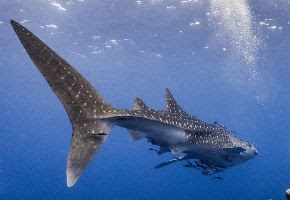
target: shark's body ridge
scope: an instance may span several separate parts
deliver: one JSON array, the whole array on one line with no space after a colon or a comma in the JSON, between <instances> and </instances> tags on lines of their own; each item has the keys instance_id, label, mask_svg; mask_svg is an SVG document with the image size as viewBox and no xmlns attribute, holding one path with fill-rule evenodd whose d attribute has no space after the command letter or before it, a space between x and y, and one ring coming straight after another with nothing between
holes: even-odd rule
<instances>
[{"instance_id":1,"label":"shark's body ridge","mask_svg":"<svg viewBox=\"0 0 290 200\"><path fill-rule=\"evenodd\" d=\"M156 151L160 154L168 152L174 153L179 152L183 153L184 155L156 166L156 169L175 162L185 160L189 162L185 167L193 167L199 169L208 169L203 172L209 174L217 170L229 167L245 161L257 155L258 151L255 146L234 136L231 132L224 127L218 124L212 124L204 122L197 118L186 113L176 102L168 88L165 95L167 104L166 110L155 110L150 108L139 98L135 99L134 106L132 110L117 109L108 104L83 76L77 72L74 68L51 49L31 32L17 22L11 20L11 23L17 35L29 56L64 106L71 122L73 131L71 148L69 154L67 164L67 186L73 186L92 157L106 139L114 125L120 126L128 129L134 139L147 138L151 143L160 147L160 149ZM194 165L188 161L189 159L197 159Z\"/></svg>"}]
</instances>

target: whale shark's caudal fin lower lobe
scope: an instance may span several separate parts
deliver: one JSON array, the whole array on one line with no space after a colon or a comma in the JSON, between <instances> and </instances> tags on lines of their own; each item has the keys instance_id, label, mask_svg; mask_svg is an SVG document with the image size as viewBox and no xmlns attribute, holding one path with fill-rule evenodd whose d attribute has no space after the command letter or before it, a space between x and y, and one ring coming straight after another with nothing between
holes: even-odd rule
<instances>
[{"instance_id":1,"label":"whale shark's caudal fin lower lobe","mask_svg":"<svg viewBox=\"0 0 290 200\"><path fill-rule=\"evenodd\" d=\"M26 51L35 65L44 77L64 106L67 112L72 125L73 131L72 143L67 162L67 186L69 187L73 186L94 154L100 147L106 138L112 128L113 122L102 117L106 110L113 109L110 105L104 101L102 97L98 93L74 68L38 38L34 34L18 23L11 20L10 22Z\"/></svg>"}]
</instances>

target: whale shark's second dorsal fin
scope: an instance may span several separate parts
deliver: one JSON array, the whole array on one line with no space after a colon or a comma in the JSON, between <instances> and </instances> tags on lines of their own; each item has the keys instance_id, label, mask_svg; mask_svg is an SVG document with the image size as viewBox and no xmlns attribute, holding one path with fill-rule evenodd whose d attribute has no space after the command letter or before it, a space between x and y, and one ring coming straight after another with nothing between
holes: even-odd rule
<instances>
[{"instance_id":1,"label":"whale shark's second dorsal fin","mask_svg":"<svg viewBox=\"0 0 290 200\"><path fill-rule=\"evenodd\" d=\"M140 99L140 98L136 97L134 103L133 110L145 110L150 108Z\"/></svg>"}]
</instances>

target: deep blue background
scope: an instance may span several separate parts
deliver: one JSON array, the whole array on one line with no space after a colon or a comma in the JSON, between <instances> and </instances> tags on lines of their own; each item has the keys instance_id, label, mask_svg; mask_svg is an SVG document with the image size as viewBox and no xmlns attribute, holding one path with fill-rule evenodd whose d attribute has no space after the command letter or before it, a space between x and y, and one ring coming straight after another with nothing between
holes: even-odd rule
<instances>
[{"instance_id":1,"label":"deep blue background","mask_svg":"<svg viewBox=\"0 0 290 200\"><path fill-rule=\"evenodd\" d=\"M186 1L162 0L122 1L64 0L60 1L44 0L21 0L15 1L1 0L0 5L0 156L0 199L269 199L283 199L285 190L290 187L290 124L289 120L290 114L290 48L290 4L286 1L238 1L220 0ZM179 103L189 112L206 121L217 121L236 131L238 136L255 143L263 155L233 168L222 174L225 180L212 182L210 177L202 176L199 172L184 168L178 163L156 171L153 166L173 157L169 154L160 156L148 150L151 146L145 141L133 142L125 129L115 127L100 152L97 153L74 188L67 188L65 174L66 160L71 138L71 125L64 109L44 79L31 62L9 24L10 19L21 22L68 61L87 78L108 101L118 108L131 108L136 95L141 98L152 107L161 109L165 107L164 96L164 88L170 88ZM219 12L219 17L213 16L214 11ZM59 9L56 2L65 9ZM255 58L249 61L249 57Z\"/></svg>"}]
</instances>

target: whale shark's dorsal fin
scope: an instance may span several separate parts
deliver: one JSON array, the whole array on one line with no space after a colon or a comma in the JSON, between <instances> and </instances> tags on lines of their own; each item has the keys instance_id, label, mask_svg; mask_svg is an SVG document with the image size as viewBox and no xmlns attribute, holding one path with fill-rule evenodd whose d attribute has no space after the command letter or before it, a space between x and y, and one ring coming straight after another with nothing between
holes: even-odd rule
<instances>
[{"instance_id":1,"label":"whale shark's dorsal fin","mask_svg":"<svg viewBox=\"0 0 290 200\"><path fill-rule=\"evenodd\" d=\"M168 88L166 88L165 95L166 99L166 103L167 111L172 113L184 115L188 116L188 114L179 106L171 93Z\"/></svg>"},{"instance_id":2,"label":"whale shark's dorsal fin","mask_svg":"<svg viewBox=\"0 0 290 200\"><path fill-rule=\"evenodd\" d=\"M60 100L65 108L71 122L73 131L71 147L67 161L67 168L66 172L67 176L67 186L70 187L74 185L91 158L100 147L107 137L112 127L112 123L110 121L100 120L100 116L104 116L104 113L111 113L112 108L99 94L91 85L89 82L68 63L44 43L31 32L27 29L15 21L11 20L10 22L24 48L37 68L45 78L51 88Z\"/></svg>"},{"instance_id":3,"label":"whale shark's dorsal fin","mask_svg":"<svg viewBox=\"0 0 290 200\"><path fill-rule=\"evenodd\" d=\"M185 112L181 107L181 106L178 105L172 94L168 88L166 88L165 94L166 102L167 112L169 112L173 114L182 115L180 116L190 118L194 120L199 120L198 118Z\"/></svg>"},{"instance_id":4,"label":"whale shark's dorsal fin","mask_svg":"<svg viewBox=\"0 0 290 200\"><path fill-rule=\"evenodd\" d=\"M136 97L134 103L133 110L145 110L150 108L140 99L140 98Z\"/></svg>"}]
</instances>

